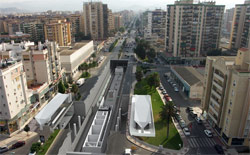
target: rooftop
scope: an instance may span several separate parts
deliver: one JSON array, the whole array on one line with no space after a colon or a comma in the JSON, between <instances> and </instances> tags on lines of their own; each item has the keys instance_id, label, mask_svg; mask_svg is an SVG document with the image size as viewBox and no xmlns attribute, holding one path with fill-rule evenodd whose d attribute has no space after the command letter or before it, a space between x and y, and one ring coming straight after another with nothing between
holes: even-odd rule
<instances>
[{"instance_id":1,"label":"rooftop","mask_svg":"<svg viewBox=\"0 0 250 155\"><path fill-rule=\"evenodd\" d=\"M60 52L60 55L67 55L65 56L69 55L73 54L73 53L81 48L90 42L90 40L86 41L76 43L70 47L61 47L59 48L63 50Z\"/></svg>"},{"instance_id":2,"label":"rooftop","mask_svg":"<svg viewBox=\"0 0 250 155\"><path fill-rule=\"evenodd\" d=\"M197 70L192 67L184 66L172 66L172 69L178 73L176 74L178 74L191 86L197 83L202 81L203 77L202 78L202 74L200 74Z\"/></svg>"}]
</instances>

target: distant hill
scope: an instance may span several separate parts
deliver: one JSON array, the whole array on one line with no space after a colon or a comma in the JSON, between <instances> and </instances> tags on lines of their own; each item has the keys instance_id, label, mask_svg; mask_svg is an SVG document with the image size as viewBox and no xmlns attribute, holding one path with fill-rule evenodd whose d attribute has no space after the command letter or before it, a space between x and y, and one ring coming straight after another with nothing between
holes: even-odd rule
<instances>
[{"instance_id":1,"label":"distant hill","mask_svg":"<svg viewBox=\"0 0 250 155\"><path fill-rule=\"evenodd\" d=\"M30 11L20 9L13 7L9 7L11 8L0 8L0 14L9 14L24 13L29 13Z\"/></svg>"}]
</instances>

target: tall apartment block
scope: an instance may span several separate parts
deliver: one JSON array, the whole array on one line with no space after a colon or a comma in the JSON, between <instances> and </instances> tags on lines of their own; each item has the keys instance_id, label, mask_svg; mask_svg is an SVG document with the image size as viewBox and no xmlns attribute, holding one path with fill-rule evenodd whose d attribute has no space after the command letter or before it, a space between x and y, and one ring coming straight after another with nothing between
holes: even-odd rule
<instances>
[{"instance_id":1,"label":"tall apartment block","mask_svg":"<svg viewBox=\"0 0 250 155\"><path fill-rule=\"evenodd\" d=\"M31 36L32 41L36 42L40 41L44 42L45 41L44 28L44 23L43 23L39 21L34 21L32 22L24 22L20 24L20 28L21 32L28 34L32 35Z\"/></svg>"},{"instance_id":2,"label":"tall apartment block","mask_svg":"<svg viewBox=\"0 0 250 155\"><path fill-rule=\"evenodd\" d=\"M204 81L204 86L202 102L202 107L204 115L206 116L208 121L221 137L224 142L228 145L242 145L249 146L250 130L250 50L245 48L239 49L236 57L228 56L221 56L207 57L206 62Z\"/></svg>"},{"instance_id":3,"label":"tall apartment block","mask_svg":"<svg viewBox=\"0 0 250 155\"><path fill-rule=\"evenodd\" d=\"M166 39L166 51L170 53L174 56L189 57L193 57L206 56L206 53L211 50L216 49L219 47L221 29L224 10L225 6L223 5L215 5L215 2L200 2L196 4L193 3L193 0L182 0L174 2L175 4L167 6Z\"/></svg>"},{"instance_id":4,"label":"tall apartment block","mask_svg":"<svg viewBox=\"0 0 250 155\"><path fill-rule=\"evenodd\" d=\"M69 46L71 43L71 24L65 20L64 21L58 20L55 21L57 22L52 21L51 23L47 24L46 23L44 28L45 34L45 39L51 41L56 41L59 45L60 46Z\"/></svg>"},{"instance_id":5,"label":"tall apartment block","mask_svg":"<svg viewBox=\"0 0 250 155\"><path fill-rule=\"evenodd\" d=\"M29 109L28 104L29 106L30 102L28 98L27 90L28 90L26 82L26 75L24 71L22 62L11 63L4 60L1 61L0 72L0 126L0 134L9 135L13 133L18 130L21 126L23 126L29 117L28 118L27 112Z\"/></svg>"},{"instance_id":6,"label":"tall apartment block","mask_svg":"<svg viewBox=\"0 0 250 155\"><path fill-rule=\"evenodd\" d=\"M235 10L233 19L231 35L230 40L230 48L233 49L237 49L243 47L250 48L250 1L248 0L248 1L246 0L244 4L238 4L235 6Z\"/></svg>"},{"instance_id":7,"label":"tall apartment block","mask_svg":"<svg viewBox=\"0 0 250 155\"><path fill-rule=\"evenodd\" d=\"M147 12L147 18L148 16L147 22L147 26L145 32L145 36L146 40L151 41L154 46L163 51L165 51L166 43L166 11L164 11L160 9L155 9L157 10Z\"/></svg>"},{"instance_id":8,"label":"tall apartment block","mask_svg":"<svg viewBox=\"0 0 250 155\"><path fill-rule=\"evenodd\" d=\"M113 16L114 26L115 30L119 30L119 28L123 26L122 16L118 13L114 13Z\"/></svg>"},{"instance_id":9,"label":"tall apartment block","mask_svg":"<svg viewBox=\"0 0 250 155\"><path fill-rule=\"evenodd\" d=\"M108 33L108 9L107 5L102 3L103 2L85 2L83 5L84 31L85 36L91 36L92 39L104 39L107 37Z\"/></svg>"},{"instance_id":10,"label":"tall apartment block","mask_svg":"<svg viewBox=\"0 0 250 155\"><path fill-rule=\"evenodd\" d=\"M223 20L222 32L223 36L227 37L228 39L230 36L232 27L232 23L234 15L234 9L236 8L232 8L230 9L226 9L226 12L224 13Z\"/></svg>"},{"instance_id":11,"label":"tall apartment block","mask_svg":"<svg viewBox=\"0 0 250 155\"><path fill-rule=\"evenodd\" d=\"M115 29L114 22L114 20L112 10L109 9L108 12L108 31L110 35Z\"/></svg>"},{"instance_id":12,"label":"tall apartment block","mask_svg":"<svg viewBox=\"0 0 250 155\"><path fill-rule=\"evenodd\" d=\"M81 30L81 15L79 14L73 14L68 17L68 21L70 22L71 26L71 34L72 42L75 42L75 38L76 34L78 34Z\"/></svg>"}]
</instances>

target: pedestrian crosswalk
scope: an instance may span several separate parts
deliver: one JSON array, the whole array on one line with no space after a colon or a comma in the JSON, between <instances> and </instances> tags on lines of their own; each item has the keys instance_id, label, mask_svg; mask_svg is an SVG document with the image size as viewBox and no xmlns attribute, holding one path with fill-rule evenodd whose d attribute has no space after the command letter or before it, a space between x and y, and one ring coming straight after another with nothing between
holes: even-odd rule
<instances>
[{"instance_id":1,"label":"pedestrian crosswalk","mask_svg":"<svg viewBox=\"0 0 250 155\"><path fill-rule=\"evenodd\" d=\"M191 148L206 147L210 147L215 145L217 143L213 140L215 139L209 138L188 138L188 142Z\"/></svg>"}]
</instances>

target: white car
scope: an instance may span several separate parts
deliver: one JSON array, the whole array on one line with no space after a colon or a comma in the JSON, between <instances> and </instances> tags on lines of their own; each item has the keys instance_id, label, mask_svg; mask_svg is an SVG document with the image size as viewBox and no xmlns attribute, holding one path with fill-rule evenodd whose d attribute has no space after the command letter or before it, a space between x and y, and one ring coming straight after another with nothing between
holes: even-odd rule
<instances>
[{"instance_id":1,"label":"white car","mask_svg":"<svg viewBox=\"0 0 250 155\"><path fill-rule=\"evenodd\" d=\"M179 89L176 87L174 87L174 91L177 92L179 92Z\"/></svg>"},{"instance_id":2,"label":"white car","mask_svg":"<svg viewBox=\"0 0 250 155\"><path fill-rule=\"evenodd\" d=\"M180 124L181 128L185 128L186 126L186 124L184 120L181 120L179 124Z\"/></svg>"},{"instance_id":3,"label":"white car","mask_svg":"<svg viewBox=\"0 0 250 155\"><path fill-rule=\"evenodd\" d=\"M204 132L206 135L206 136L210 138L211 137L213 137L212 132L209 130L204 130Z\"/></svg>"},{"instance_id":4,"label":"white car","mask_svg":"<svg viewBox=\"0 0 250 155\"><path fill-rule=\"evenodd\" d=\"M184 128L183 129L183 133L187 136L191 135L190 134L190 132L188 128L186 127Z\"/></svg>"}]
</instances>

